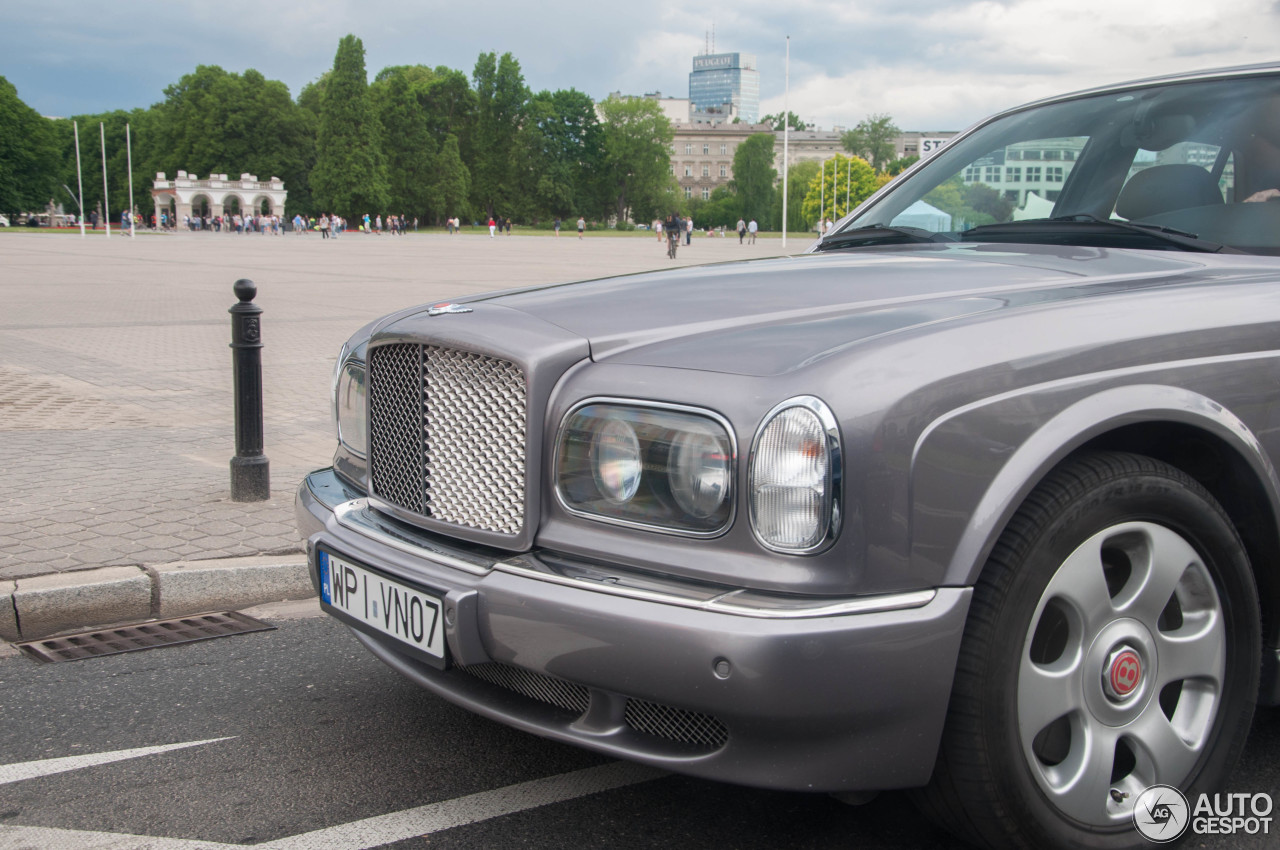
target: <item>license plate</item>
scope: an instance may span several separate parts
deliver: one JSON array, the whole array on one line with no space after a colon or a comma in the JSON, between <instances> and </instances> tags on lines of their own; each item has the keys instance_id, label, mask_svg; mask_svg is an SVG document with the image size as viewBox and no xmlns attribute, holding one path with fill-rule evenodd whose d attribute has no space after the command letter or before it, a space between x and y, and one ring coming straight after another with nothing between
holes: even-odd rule
<instances>
[{"instance_id":1,"label":"license plate","mask_svg":"<svg viewBox=\"0 0 1280 850\"><path fill-rule=\"evenodd\" d=\"M354 621L358 628L362 626L393 637L440 666L447 659L443 629L443 604L440 598L366 569L341 557L320 549L318 556L322 601L333 610Z\"/></svg>"}]
</instances>

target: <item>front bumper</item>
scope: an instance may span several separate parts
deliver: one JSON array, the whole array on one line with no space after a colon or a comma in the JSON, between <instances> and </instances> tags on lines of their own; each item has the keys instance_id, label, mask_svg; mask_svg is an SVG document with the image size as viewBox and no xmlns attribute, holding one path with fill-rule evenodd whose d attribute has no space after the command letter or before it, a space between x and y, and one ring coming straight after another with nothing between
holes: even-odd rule
<instances>
[{"instance_id":1,"label":"front bumper","mask_svg":"<svg viewBox=\"0 0 1280 850\"><path fill-rule=\"evenodd\" d=\"M398 580L430 588L444 599L450 666L443 671L412 657L390 636L354 630L371 653L410 679L458 705L517 728L628 760L707 778L769 788L821 791L872 790L923 785L932 771L970 596L968 588L942 588L899 595L838 600L782 597L664 579L538 550L516 556L477 550L396 523L374 513L328 469L311 474L299 488L295 509L308 549L312 581L319 588L316 548L320 545Z\"/></svg>"}]
</instances>

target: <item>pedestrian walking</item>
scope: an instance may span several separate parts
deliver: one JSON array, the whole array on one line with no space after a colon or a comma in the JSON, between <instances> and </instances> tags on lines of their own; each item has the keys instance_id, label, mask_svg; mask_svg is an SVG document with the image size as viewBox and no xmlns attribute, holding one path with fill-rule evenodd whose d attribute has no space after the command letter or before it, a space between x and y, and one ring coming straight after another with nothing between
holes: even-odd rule
<instances>
[{"instance_id":1,"label":"pedestrian walking","mask_svg":"<svg viewBox=\"0 0 1280 850\"><path fill-rule=\"evenodd\" d=\"M691 245L691 240L693 228L693 222L691 214L685 221L685 245Z\"/></svg>"},{"instance_id":2,"label":"pedestrian walking","mask_svg":"<svg viewBox=\"0 0 1280 850\"><path fill-rule=\"evenodd\" d=\"M740 246L743 243L747 227L746 223L741 217L737 223L736 227L739 237Z\"/></svg>"},{"instance_id":3,"label":"pedestrian walking","mask_svg":"<svg viewBox=\"0 0 1280 850\"><path fill-rule=\"evenodd\" d=\"M577 222L577 226L578 236L581 241L585 230L585 222L584 218L580 216Z\"/></svg>"},{"instance_id":4,"label":"pedestrian walking","mask_svg":"<svg viewBox=\"0 0 1280 850\"><path fill-rule=\"evenodd\" d=\"M749 244L755 244L758 227L757 222L753 217L748 224Z\"/></svg>"},{"instance_id":5,"label":"pedestrian walking","mask_svg":"<svg viewBox=\"0 0 1280 850\"><path fill-rule=\"evenodd\" d=\"M554 221L554 235L559 238L561 226L561 219L557 216Z\"/></svg>"},{"instance_id":6,"label":"pedestrian walking","mask_svg":"<svg viewBox=\"0 0 1280 850\"><path fill-rule=\"evenodd\" d=\"M655 218L651 223L651 227L657 234L657 239L660 243L664 238L663 221L659 218Z\"/></svg>"},{"instance_id":7,"label":"pedestrian walking","mask_svg":"<svg viewBox=\"0 0 1280 850\"><path fill-rule=\"evenodd\" d=\"M490 237L494 239L496 227L496 223L495 219L491 216L488 221L488 225Z\"/></svg>"}]
</instances>

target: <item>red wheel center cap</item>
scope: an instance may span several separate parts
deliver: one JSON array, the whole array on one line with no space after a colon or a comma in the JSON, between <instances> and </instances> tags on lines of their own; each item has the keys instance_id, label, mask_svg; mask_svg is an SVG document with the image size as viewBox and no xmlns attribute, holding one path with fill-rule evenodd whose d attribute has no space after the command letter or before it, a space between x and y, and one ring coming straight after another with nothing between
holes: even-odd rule
<instances>
[{"instance_id":1,"label":"red wheel center cap","mask_svg":"<svg viewBox=\"0 0 1280 850\"><path fill-rule=\"evenodd\" d=\"M1109 693L1117 698L1123 699L1134 693L1141 684L1143 672L1141 657L1131 649L1125 649L1113 655L1106 675Z\"/></svg>"}]
</instances>

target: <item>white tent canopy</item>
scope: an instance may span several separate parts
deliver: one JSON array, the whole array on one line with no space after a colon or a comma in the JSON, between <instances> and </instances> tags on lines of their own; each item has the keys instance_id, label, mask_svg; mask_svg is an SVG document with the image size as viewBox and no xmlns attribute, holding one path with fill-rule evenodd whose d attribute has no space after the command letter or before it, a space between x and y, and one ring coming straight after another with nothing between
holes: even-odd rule
<instances>
[{"instance_id":1,"label":"white tent canopy","mask_svg":"<svg viewBox=\"0 0 1280 850\"><path fill-rule=\"evenodd\" d=\"M951 230L952 217L948 214L922 200L918 200L904 210L891 221L893 226L916 227L935 232L946 232Z\"/></svg>"},{"instance_id":2,"label":"white tent canopy","mask_svg":"<svg viewBox=\"0 0 1280 850\"><path fill-rule=\"evenodd\" d=\"M1023 206L1013 211L1012 220L1017 221L1050 218L1053 214L1054 202L1043 198L1033 192L1028 192Z\"/></svg>"}]
</instances>

